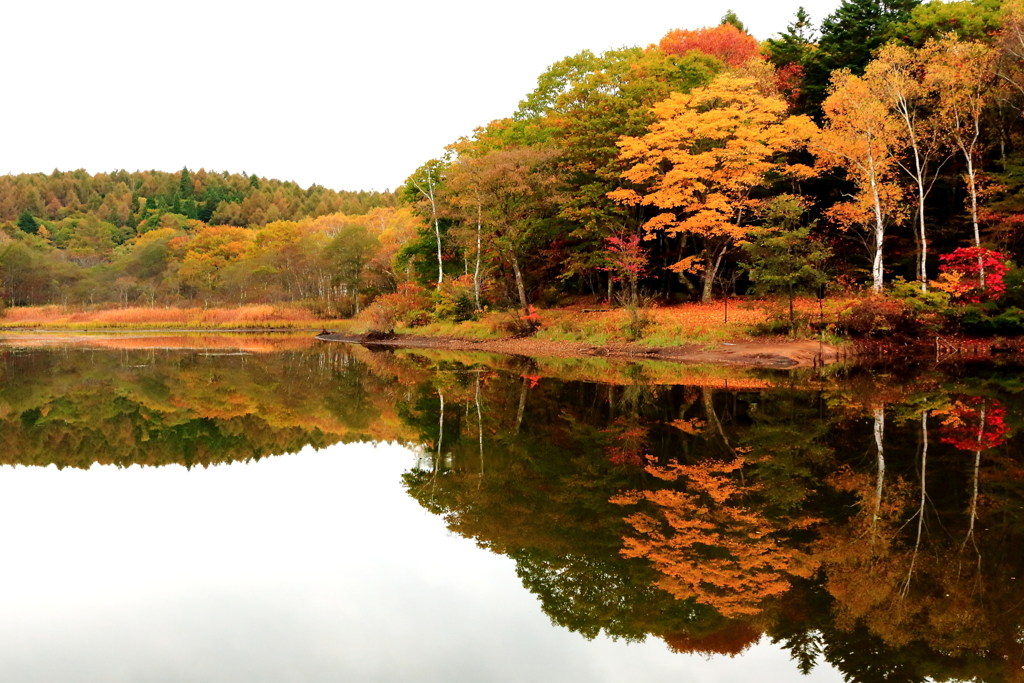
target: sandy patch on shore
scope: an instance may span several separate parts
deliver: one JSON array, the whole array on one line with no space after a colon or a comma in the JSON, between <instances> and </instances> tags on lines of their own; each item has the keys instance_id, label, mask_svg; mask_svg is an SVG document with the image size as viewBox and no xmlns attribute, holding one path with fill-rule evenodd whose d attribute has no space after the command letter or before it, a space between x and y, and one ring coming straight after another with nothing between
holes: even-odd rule
<instances>
[{"instance_id":1,"label":"sandy patch on shore","mask_svg":"<svg viewBox=\"0 0 1024 683\"><path fill-rule=\"evenodd\" d=\"M362 336L348 336L340 334L323 334L316 337L321 340L383 347L470 350L528 356L542 356L567 358L606 357L665 360L683 363L709 363L786 369L804 367L813 367L834 362L839 359L839 351L835 347L813 340L796 340L778 339L719 343L709 346L693 344L674 347L650 347L637 344L622 344L599 346L578 342L518 339L480 340L434 337L400 336L387 339L367 339Z\"/></svg>"}]
</instances>

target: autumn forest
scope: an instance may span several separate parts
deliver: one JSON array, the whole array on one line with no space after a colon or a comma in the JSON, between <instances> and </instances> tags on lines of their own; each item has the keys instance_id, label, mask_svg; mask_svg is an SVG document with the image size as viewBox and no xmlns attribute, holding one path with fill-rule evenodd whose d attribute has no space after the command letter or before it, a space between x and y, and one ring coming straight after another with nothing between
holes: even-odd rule
<instances>
[{"instance_id":1,"label":"autumn forest","mask_svg":"<svg viewBox=\"0 0 1024 683\"><path fill-rule=\"evenodd\" d=\"M768 37L731 9L711 26L694 27L684 8L650 22L656 43L571 54L549 65L504 117L458 132L395 173L395 188L346 191L263 176L258 168L209 169L190 157L158 170L48 169L0 176L0 508L5 520L0 670L3 680L132 680L156 674L183 680L610 681L735 680L876 683L1024 683L1024 467L1024 0L835 0L827 17L796 9L785 31ZM419 100L397 110L411 122ZM461 106L444 88L444 108Z\"/></svg>"},{"instance_id":2,"label":"autumn forest","mask_svg":"<svg viewBox=\"0 0 1024 683\"><path fill-rule=\"evenodd\" d=\"M733 297L860 297L840 312L839 328L871 334L894 321L980 333L1024 333L1024 272L1019 269L1024 181L1024 4L997 0L846 0L819 24L801 8L785 32L759 43L731 10L714 27L671 30L655 45L568 56L548 68L510 116L483 125L423 164L394 192L340 192L237 173L198 170L89 173L78 171L0 176L0 284L6 306L119 307L235 306L274 303L304 307L325 318L360 316L383 331L433 320L466 320L489 308L533 311L587 297L630 308ZM781 306L775 331L797 332L808 321Z\"/></svg>"}]
</instances>

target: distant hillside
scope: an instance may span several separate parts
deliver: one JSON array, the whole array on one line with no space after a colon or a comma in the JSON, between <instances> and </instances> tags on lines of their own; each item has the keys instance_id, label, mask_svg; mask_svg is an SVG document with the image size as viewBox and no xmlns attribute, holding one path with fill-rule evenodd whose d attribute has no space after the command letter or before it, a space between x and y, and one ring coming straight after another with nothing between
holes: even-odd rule
<instances>
[{"instance_id":1,"label":"distant hillside","mask_svg":"<svg viewBox=\"0 0 1024 683\"><path fill-rule=\"evenodd\" d=\"M257 303L302 303L327 316L358 310L362 298L396 289L392 259L414 230L410 210L397 207L394 192L338 192L315 185L305 190L294 183L252 176L184 170L174 173L152 171L90 175L84 171L0 176L0 305L118 306L234 305ZM373 259L383 260L370 269Z\"/></svg>"},{"instance_id":2,"label":"distant hillside","mask_svg":"<svg viewBox=\"0 0 1024 683\"><path fill-rule=\"evenodd\" d=\"M395 206L395 196L391 192L361 191L335 191L316 185L304 190L296 183L236 173L182 170L178 172L146 171L88 174L85 170L0 176L0 222L18 226L27 232L34 232L33 219L35 223L91 216L121 228L125 239L135 232L144 232L147 224L156 226L163 214L170 213L216 225L257 226L280 220L297 220L337 213L353 215L366 213L374 208Z\"/></svg>"}]
</instances>

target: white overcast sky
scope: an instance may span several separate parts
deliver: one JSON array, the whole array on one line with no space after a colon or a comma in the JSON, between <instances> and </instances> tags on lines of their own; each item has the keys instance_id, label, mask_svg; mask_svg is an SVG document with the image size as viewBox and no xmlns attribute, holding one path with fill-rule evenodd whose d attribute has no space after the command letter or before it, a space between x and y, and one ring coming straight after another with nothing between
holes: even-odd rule
<instances>
[{"instance_id":1,"label":"white overcast sky","mask_svg":"<svg viewBox=\"0 0 1024 683\"><path fill-rule=\"evenodd\" d=\"M816 22L836 8L840 0L729 0L725 3L670 0L522 0L510 4L462 0L363 2L191 0L160 1L78 0L71 2L5 0L0 5L0 56L5 96L0 109L0 174L85 168L89 171L198 168L241 172L347 190L395 188L422 162L439 154L445 145L494 119L510 115L547 65L578 51L651 44L670 29L714 25L731 7L757 38L764 39L784 29L802 3Z\"/></svg>"}]
</instances>

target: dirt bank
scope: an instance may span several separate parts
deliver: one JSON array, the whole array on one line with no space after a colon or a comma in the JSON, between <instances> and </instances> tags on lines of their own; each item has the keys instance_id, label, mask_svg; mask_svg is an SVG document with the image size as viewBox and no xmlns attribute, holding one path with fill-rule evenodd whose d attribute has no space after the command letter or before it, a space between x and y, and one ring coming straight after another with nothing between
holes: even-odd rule
<instances>
[{"instance_id":1,"label":"dirt bank","mask_svg":"<svg viewBox=\"0 0 1024 683\"><path fill-rule=\"evenodd\" d=\"M353 343L371 347L420 348L491 352L517 355L573 358L600 357L651 359L697 364L706 363L788 369L826 364L837 361L840 353L835 347L812 340L787 340L737 341L733 343L719 343L710 347L696 344L673 347L656 348L637 344L622 344L599 346L578 342L519 339L477 340L439 337L401 336L379 339L331 333L316 336L323 341Z\"/></svg>"}]
</instances>

